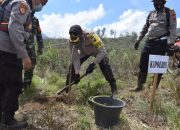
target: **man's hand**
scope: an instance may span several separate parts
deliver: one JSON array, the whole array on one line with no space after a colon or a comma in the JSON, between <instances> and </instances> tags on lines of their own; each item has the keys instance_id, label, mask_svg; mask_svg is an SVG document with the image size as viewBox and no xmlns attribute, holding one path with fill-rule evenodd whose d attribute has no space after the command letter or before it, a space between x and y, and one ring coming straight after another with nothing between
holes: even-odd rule
<instances>
[{"instance_id":1,"label":"man's hand","mask_svg":"<svg viewBox=\"0 0 180 130\"><path fill-rule=\"evenodd\" d=\"M80 81L80 74L75 74L74 79L75 82L73 83L78 84Z\"/></svg>"},{"instance_id":2,"label":"man's hand","mask_svg":"<svg viewBox=\"0 0 180 130\"><path fill-rule=\"evenodd\" d=\"M169 48L173 48L174 47L174 43L170 43L169 46Z\"/></svg>"},{"instance_id":3,"label":"man's hand","mask_svg":"<svg viewBox=\"0 0 180 130\"><path fill-rule=\"evenodd\" d=\"M28 70L32 67L32 63L29 57L23 59L23 64L24 70Z\"/></svg>"},{"instance_id":4,"label":"man's hand","mask_svg":"<svg viewBox=\"0 0 180 130\"><path fill-rule=\"evenodd\" d=\"M38 49L37 51L37 55L42 55L43 53L43 49Z\"/></svg>"},{"instance_id":5,"label":"man's hand","mask_svg":"<svg viewBox=\"0 0 180 130\"><path fill-rule=\"evenodd\" d=\"M94 63L89 64L88 68L86 70L86 74L88 74L92 73L96 66L97 65L93 62Z\"/></svg>"},{"instance_id":6,"label":"man's hand","mask_svg":"<svg viewBox=\"0 0 180 130\"><path fill-rule=\"evenodd\" d=\"M139 46L140 42L141 41L137 40L134 45L135 50L137 50Z\"/></svg>"}]
</instances>

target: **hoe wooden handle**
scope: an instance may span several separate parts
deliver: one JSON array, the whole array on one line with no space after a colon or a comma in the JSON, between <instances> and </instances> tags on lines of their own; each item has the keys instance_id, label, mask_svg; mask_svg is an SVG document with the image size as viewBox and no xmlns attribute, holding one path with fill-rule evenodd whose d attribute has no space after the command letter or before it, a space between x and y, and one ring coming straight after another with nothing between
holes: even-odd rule
<instances>
[{"instance_id":1,"label":"hoe wooden handle","mask_svg":"<svg viewBox=\"0 0 180 130\"><path fill-rule=\"evenodd\" d=\"M59 95L64 92L64 91L70 87L74 84L75 84L76 81L74 81L69 84L70 85L65 86L59 90L58 90L56 94ZM80 80L88 74L86 73L84 74L77 79L78 80Z\"/></svg>"}]
</instances>

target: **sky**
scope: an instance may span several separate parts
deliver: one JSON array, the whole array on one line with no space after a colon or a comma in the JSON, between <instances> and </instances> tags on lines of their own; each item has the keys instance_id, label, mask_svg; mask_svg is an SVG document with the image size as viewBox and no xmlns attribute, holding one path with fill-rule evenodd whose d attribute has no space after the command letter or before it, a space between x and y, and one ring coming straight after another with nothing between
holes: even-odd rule
<instances>
[{"instance_id":1,"label":"sky","mask_svg":"<svg viewBox=\"0 0 180 130\"><path fill-rule=\"evenodd\" d=\"M120 34L124 34L128 33L135 32L139 33L145 23L146 18L149 12L154 9L153 3L149 0L48 0L47 6L44 6L42 11L35 14L39 19L42 31L47 37L52 38L68 38L69 34L68 32L71 25L78 24L82 26L82 28L89 29L95 31L98 29L106 28L106 37L110 36L110 30L116 30L117 36ZM180 0L167 0L166 7L176 10L177 22L177 27L180 27Z\"/></svg>"}]
</instances>

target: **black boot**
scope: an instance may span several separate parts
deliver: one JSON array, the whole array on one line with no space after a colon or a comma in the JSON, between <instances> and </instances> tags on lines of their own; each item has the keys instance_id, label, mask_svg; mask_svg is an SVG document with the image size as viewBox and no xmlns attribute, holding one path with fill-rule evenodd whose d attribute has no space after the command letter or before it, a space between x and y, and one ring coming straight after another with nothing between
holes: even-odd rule
<instances>
[{"instance_id":1,"label":"black boot","mask_svg":"<svg viewBox=\"0 0 180 130\"><path fill-rule=\"evenodd\" d=\"M69 76L67 76L66 82L66 86L68 86L70 84L69 80ZM71 89L71 87L68 87L65 89L66 94L67 92L68 94Z\"/></svg>"},{"instance_id":2,"label":"black boot","mask_svg":"<svg viewBox=\"0 0 180 130\"><path fill-rule=\"evenodd\" d=\"M28 125L26 121L19 121L14 118L4 123L5 127L9 129L16 130L21 129L27 127L27 125Z\"/></svg>"},{"instance_id":3,"label":"black boot","mask_svg":"<svg viewBox=\"0 0 180 130\"><path fill-rule=\"evenodd\" d=\"M111 89L111 91L113 95L118 93L117 90L116 82L112 82L114 83L110 83Z\"/></svg>"},{"instance_id":4,"label":"black boot","mask_svg":"<svg viewBox=\"0 0 180 130\"><path fill-rule=\"evenodd\" d=\"M71 87L67 87L65 90L66 94L67 92L68 94L71 89Z\"/></svg>"},{"instance_id":5,"label":"black boot","mask_svg":"<svg viewBox=\"0 0 180 130\"><path fill-rule=\"evenodd\" d=\"M139 92L143 90L143 86L146 81L147 75L147 73L139 72L138 78L138 82L136 87L129 90L135 92Z\"/></svg>"},{"instance_id":6,"label":"black boot","mask_svg":"<svg viewBox=\"0 0 180 130\"><path fill-rule=\"evenodd\" d=\"M130 91L137 92L139 92L143 90L143 85L145 84L143 84L139 82L138 81L138 85L134 88L130 89Z\"/></svg>"}]
</instances>

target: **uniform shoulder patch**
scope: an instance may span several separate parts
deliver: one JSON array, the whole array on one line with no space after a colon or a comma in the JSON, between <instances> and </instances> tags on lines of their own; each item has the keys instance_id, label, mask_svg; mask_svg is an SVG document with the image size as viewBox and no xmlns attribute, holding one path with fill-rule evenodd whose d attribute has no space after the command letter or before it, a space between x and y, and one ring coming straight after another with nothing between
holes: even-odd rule
<instances>
[{"instance_id":1,"label":"uniform shoulder patch","mask_svg":"<svg viewBox=\"0 0 180 130\"><path fill-rule=\"evenodd\" d=\"M28 7L25 3L21 2L19 7L19 11L21 15L24 15L26 12L28 8Z\"/></svg>"},{"instance_id":2,"label":"uniform shoulder patch","mask_svg":"<svg viewBox=\"0 0 180 130\"><path fill-rule=\"evenodd\" d=\"M170 12L171 15L173 20L176 21L176 15L175 11L171 9Z\"/></svg>"},{"instance_id":3,"label":"uniform shoulder patch","mask_svg":"<svg viewBox=\"0 0 180 130\"><path fill-rule=\"evenodd\" d=\"M92 41L92 45L96 47L97 48L102 48L104 46L101 40L97 34L95 33L91 33L87 34L87 37Z\"/></svg>"},{"instance_id":4,"label":"uniform shoulder patch","mask_svg":"<svg viewBox=\"0 0 180 130\"><path fill-rule=\"evenodd\" d=\"M0 0L0 5L2 5L3 1L4 0Z\"/></svg>"}]
</instances>

